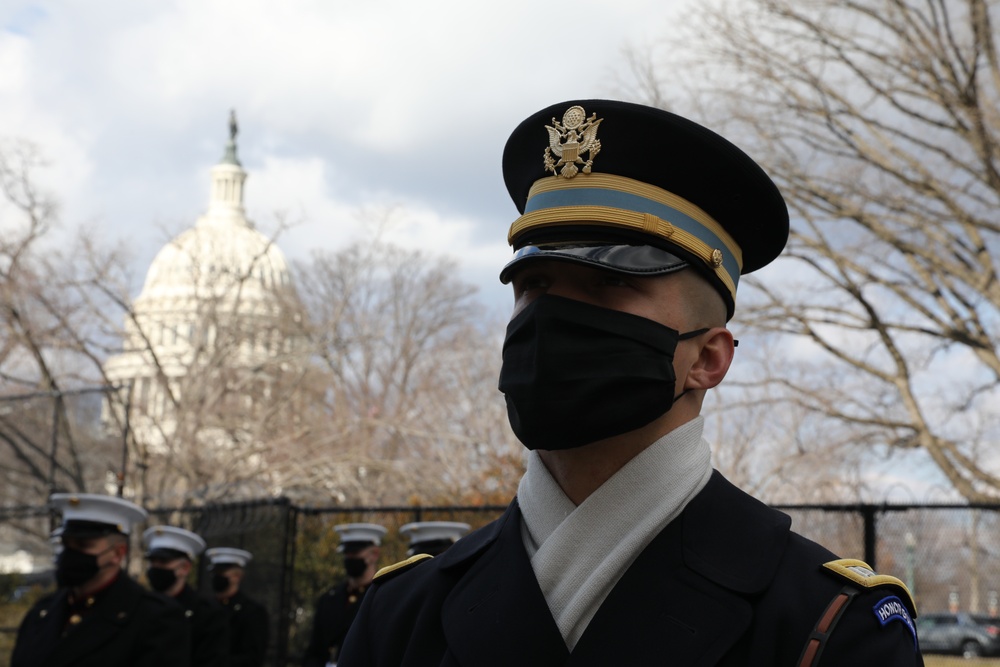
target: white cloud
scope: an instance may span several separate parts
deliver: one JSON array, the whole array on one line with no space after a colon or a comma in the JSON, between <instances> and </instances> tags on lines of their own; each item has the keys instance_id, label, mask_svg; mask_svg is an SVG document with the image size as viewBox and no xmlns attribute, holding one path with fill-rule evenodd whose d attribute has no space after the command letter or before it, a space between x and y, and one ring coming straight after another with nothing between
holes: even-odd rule
<instances>
[{"instance_id":1,"label":"white cloud","mask_svg":"<svg viewBox=\"0 0 1000 667\"><path fill-rule=\"evenodd\" d=\"M581 1L569 6L520 0L473 4L454 0L353 2L318 0L282 3L259 0L71 1L13 4L0 8L0 125L5 133L36 140L53 164L47 179L61 199L68 223L97 219L113 239L126 238L135 246L137 261L145 263L166 239L162 227L175 231L192 224L207 204L208 169L221 155L228 109L236 107L240 120L240 155L250 174L247 203L251 217L265 227L273 211L282 209L306 220L281 242L293 256L302 247L336 247L359 208L399 206L411 217L399 238L416 247L446 249L489 289L494 289L496 273L510 255L503 238L514 211L503 190L498 162L506 136L525 115L560 99L609 95L615 72L623 68L622 45L668 33L667 20L680 3L659 0Z\"/></svg>"},{"instance_id":2,"label":"white cloud","mask_svg":"<svg viewBox=\"0 0 1000 667\"><path fill-rule=\"evenodd\" d=\"M480 286L487 300L507 302L509 289L499 284L497 277L500 267L509 259L511 252L502 232L508 221L499 223L437 212L419 201L393 200L390 193L370 194L371 207L360 207L337 199L328 186L331 179L329 165L318 158L300 159L267 158L263 168L251 174L246 186L246 206L250 217L265 234L276 229L280 216L292 226L281 234L278 243L290 259L306 259L314 249L334 250L377 234L399 246L457 260L464 280ZM487 242L479 241L476 229L486 224L493 224L500 233ZM288 199L287 193L295 193L295 200Z\"/></svg>"}]
</instances>

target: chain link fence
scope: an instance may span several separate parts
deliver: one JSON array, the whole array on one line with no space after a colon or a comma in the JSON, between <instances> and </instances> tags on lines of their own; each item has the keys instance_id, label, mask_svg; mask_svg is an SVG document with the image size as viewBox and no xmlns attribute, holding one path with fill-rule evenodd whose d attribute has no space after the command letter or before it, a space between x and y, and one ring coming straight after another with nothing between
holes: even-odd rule
<instances>
[{"instance_id":1,"label":"chain link fence","mask_svg":"<svg viewBox=\"0 0 1000 667\"><path fill-rule=\"evenodd\" d=\"M318 598L344 577L334 525L353 522L374 522L389 529L382 546L382 566L404 559L408 544L398 529L411 521L440 520L467 522L475 529L498 517L505 507L302 507L280 498L253 501L151 511L148 525L169 524L187 528L203 536L210 547L227 546L245 549L253 554L243 586L246 593L268 607L271 623L267 664L276 667L299 664L311 631L313 609ZM957 505L813 505L779 507L793 518L793 529L846 557L862 558L881 571L902 578L915 594L920 611L966 611L997 616L1000 587L1000 505L961 506ZM6 575L0 610L0 660L0 667L6 664L19 617L27 609L28 592L51 587L51 570L31 575ZM13 526L47 535L52 520L46 507L21 507L0 508L0 529L9 530ZM130 572L141 580L144 568L138 533L134 538ZM208 595L209 581L203 561L192 583ZM51 563L51 552L43 550L33 555L36 563Z\"/></svg>"}]
</instances>

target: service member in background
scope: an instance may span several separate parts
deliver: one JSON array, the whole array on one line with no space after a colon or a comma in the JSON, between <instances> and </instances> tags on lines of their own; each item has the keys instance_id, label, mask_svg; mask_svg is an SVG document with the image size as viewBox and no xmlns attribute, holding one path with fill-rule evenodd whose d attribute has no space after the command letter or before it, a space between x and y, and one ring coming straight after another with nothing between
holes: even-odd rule
<instances>
[{"instance_id":1,"label":"service member in background","mask_svg":"<svg viewBox=\"0 0 1000 667\"><path fill-rule=\"evenodd\" d=\"M515 499L501 519L467 536L437 558L422 558L377 576L345 643L339 667L432 665L550 667L559 665L904 666L920 665L910 594L898 579L876 575L860 561L846 560L790 531L790 519L739 490L713 470L701 409L706 392L722 383L736 352L727 323L734 313L738 278L771 262L782 251L789 233L788 209L777 187L759 166L731 142L696 123L660 109L617 101L586 100L560 103L531 115L514 130L504 149L502 174L520 215L507 232L515 253L499 277L513 286L514 306L504 342L499 382L514 433L531 452Z\"/></svg>"},{"instance_id":2,"label":"service member in background","mask_svg":"<svg viewBox=\"0 0 1000 667\"><path fill-rule=\"evenodd\" d=\"M345 580L322 595L316 602L311 638L303 659L303 667L324 667L335 664L344 638L359 609L363 598L375 574L380 554L381 541L387 531L383 526L370 523L339 524L333 528L339 534L340 542L336 551L342 554L346 576Z\"/></svg>"},{"instance_id":3,"label":"service member in background","mask_svg":"<svg viewBox=\"0 0 1000 667\"><path fill-rule=\"evenodd\" d=\"M415 522L404 525L399 529L400 534L409 540L409 545L406 555L410 557L422 554L433 556L439 556L470 530L470 525L466 523L443 521L425 521L423 522Z\"/></svg>"},{"instance_id":4,"label":"service member in background","mask_svg":"<svg viewBox=\"0 0 1000 667\"><path fill-rule=\"evenodd\" d=\"M148 563L147 580L152 589L174 599L183 607L186 619L191 628L191 667L227 667L229 663L229 625L226 611L219 602L198 593L187 583L197 557L204 551L206 545L203 539L193 532L173 526L156 526L147 529L143 535Z\"/></svg>"},{"instance_id":5,"label":"service member in background","mask_svg":"<svg viewBox=\"0 0 1000 667\"><path fill-rule=\"evenodd\" d=\"M176 602L146 589L129 578L123 570L129 550L129 538L135 525L145 520L147 513L137 505L119 498L89 494L53 494L50 504L63 515L59 532L61 546L56 563L57 591L36 603L25 617L18 632L10 663L12 667L173 667L190 665L190 632L181 608Z\"/></svg>"},{"instance_id":6,"label":"service member in background","mask_svg":"<svg viewBox=\"0 0 1000 667\"><path fill-rule=\"evenodd\" d=\"M232 667L260 667L265 661L269 634L269 618L266 608L245 594L241 587L248 563L252 560L252 554L245 550L227 547L209 548L204 554L209 558L212 577L212 587L217 601L221 603L228 614L230 647L228 664Z\"/></svg>"}]
</instances>

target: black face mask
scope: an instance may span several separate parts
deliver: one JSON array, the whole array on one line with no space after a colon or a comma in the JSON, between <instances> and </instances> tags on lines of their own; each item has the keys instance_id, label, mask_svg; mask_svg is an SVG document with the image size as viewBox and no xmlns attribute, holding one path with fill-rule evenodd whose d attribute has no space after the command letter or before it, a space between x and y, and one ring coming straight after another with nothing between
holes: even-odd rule
<instances>
[{"instance_id":1,"label":"black face mask","mask_svg":"<svg viewBox=\"0 0 1000 667\"><path fill-rule=\"evenodd\" d=\"M364 574L368 567L367 563L363 558L351 557L344 557L344 565L347 576L353 578L357 578Z\"/></svg>"},{"instance_id":2,"label":"black face mask","mask_svg":"<svg viewBox=\"0 0 1000 667\"><path fill-rule=\"evenodd\" d=\"M212 590L217 593L221 593L225 591L229 588L230 584L229 578L219 573L217 573L212 576L211 582Z\"/></svg>"},{"instance_id":3,"label":"black face mask","mask_svg":"<svg viewBox=\"0 0 1000 667\"><path fill-rule=\"evenodd\" d=\"M66 546L57 557L55 577L58 587L74 587L85 583L97 575L101 568L97 563L99 556L114 548L110 547L98 554L88 554L73 548Z\"/></svg>"},{"instance_id":4,"label":"black face mask","mask_svg":"<svg viewBox=\"0 0 1000 667\"><path fill-rule=\"evenodd\" d=\"M498 389L505 394L509 420L515 434L528 449L556 450L577 447L641 428L667 412L673 406L676 380L672 362L678 341L702 334L706 328L684 334L646 318L561 297L544 294L532 302L508 324Z\"/></svg>"},{"instance_id":5,"label":"black face mask","mask_svg":"<svg viewBox=\"0 0 1000 667\"><path fill-rule=\"evenodd\" d=\"M151 566L146 570L147 578L151 588L155 591L159 592L163 592L171 588L177 581L178 577L176 571L172 569Z\"/></svg>"}]
</instances>

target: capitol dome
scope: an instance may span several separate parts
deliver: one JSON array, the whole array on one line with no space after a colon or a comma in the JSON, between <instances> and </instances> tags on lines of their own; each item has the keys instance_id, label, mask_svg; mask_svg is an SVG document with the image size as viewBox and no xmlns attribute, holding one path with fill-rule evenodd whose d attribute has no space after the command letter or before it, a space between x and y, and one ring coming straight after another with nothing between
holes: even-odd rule
<instances>
[{"instance_id":1,"label":"capitol dome","mask_svg":"<svg viewBox=\"0 0 1000 667\"><path fill-rule=\"evenodd\" d=\"M143 287L124 323L123 350L106 361L104 369L110 383L130 388L127 400L135 438L153 448L167 450L176 431L178 410L190 410L190 403L203 404L226 395L247 408L271 395L271 388L281 377L296 373L303 344L301 305L297 297L285 257L274 241L257 230L247 218L242 199L247 175L237 158L235 117L230 120L230 138L222 160L211 169L211 190L208 209L193 225L163 246L150 266ZM212 410L218 415L233 413L228 403ZM113 409L122 421L124 407Z\"/></svg>"},{"instance_id":2,"label":"capitol dome","mask_svg":"<svg viewBox=\"0 0 1000 667\"><path fill-rule=\"evenodd\" d=\"M210 298L231 300L234 308L251 313L273 306L275 299L284 300L291 288L292 282L284 255L271 239L260 233L246 217L242 199L246 174L236 158L235 140L231 139L224 158L211 171L212 186L209 207L192 228L186 230L161 249L151 264L141 293L136 302L137 309L167 311L192 305L192 301Z\"/></svg>"},{"instance_id":3,"label":"capitol dome","mask_svg":"<svg viewBox=\"0 0 1000 667\"><path fill-rule=\"evenodd\" d=\"M280 249L245 220L221 219L205 215L194 228L185 231L160 250L149 268L140 299L149 304L196 298L200 295L223 296L239 281L244 280L245 297L261 299L274 292L284 292L291 286L291 280L286 261Z\"/></svg>"}]
</instances>

